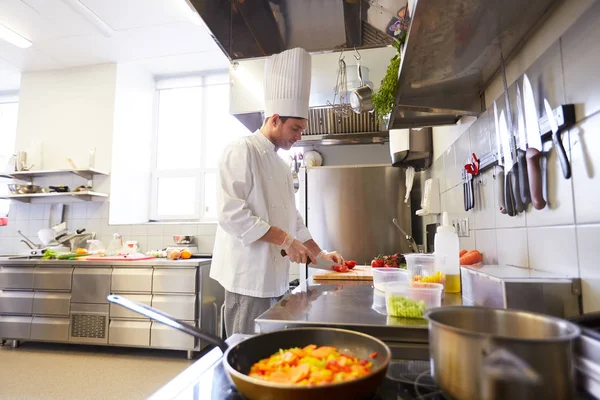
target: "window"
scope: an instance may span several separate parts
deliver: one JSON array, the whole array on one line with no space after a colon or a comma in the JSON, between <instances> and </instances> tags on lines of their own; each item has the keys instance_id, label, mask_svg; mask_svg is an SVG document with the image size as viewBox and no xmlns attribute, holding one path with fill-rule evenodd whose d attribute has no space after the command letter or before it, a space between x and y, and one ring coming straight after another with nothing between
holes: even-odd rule
<instances>
[{"instance_id":1,"label":"window","mask_svg":"<svg viewBox=\"0 0 600 400\"><path fill-rule=\"evenodd\" d=\"M158 100L157 119L152 172L152 191L151 220L193 220L216 221L216 176L219 158L225 147L234 140L250 133L235 117L229 114L229 85L227 73L200 77L172 80L164 80L157 83Z\"/></svg>"},{"instance_id":2,"label":"window","mask_svg":"<svg viewBox=\"0 0 600 400\"><path fill-rule=\"evenodd\" d=\"M18 103L16 99L5 102L0 97L0 171L6 171L9 169L8 162L14 153L15 149L17 122ZM10 200L0 200L0 216L5 216L9 213ZM8 194L8 186L3 184L4 185L0 185L0 195Z\"/></svg>"}]
</instances>

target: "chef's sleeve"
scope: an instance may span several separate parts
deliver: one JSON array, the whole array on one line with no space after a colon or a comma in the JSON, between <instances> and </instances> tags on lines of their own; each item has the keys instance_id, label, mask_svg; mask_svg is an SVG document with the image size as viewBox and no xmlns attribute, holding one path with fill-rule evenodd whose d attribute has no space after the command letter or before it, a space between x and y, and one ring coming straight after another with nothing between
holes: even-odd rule
<instances>
[{"instance_id":1,"label":"chef's sleeve","mask_svg":"<svg viewBox=\"0 0 600 400\"><path fill-rule=\"evenodd\" d=\"M249 149L245 143L237 143L226 148L220 160L217 194L217 200L218 220L220 225L227 233L240 239L244 246L248 246L265 235L270 228L268 223L253 214L248 205L248 197L252 187L252 176L249 166L251 161Z\"/></svg>"},{"instance_id":2,"label":"chef's sleeve","mask_svg":"<svg viewBox=\"0 0 600 400\"><path fill-rule=\"evenodd\" d=\"M296 239L303 243L307 241L312 239L312 237L308 229L304 223L303 219L299 212L297 210L296 235Z\"/></svg>"}]
</instances>

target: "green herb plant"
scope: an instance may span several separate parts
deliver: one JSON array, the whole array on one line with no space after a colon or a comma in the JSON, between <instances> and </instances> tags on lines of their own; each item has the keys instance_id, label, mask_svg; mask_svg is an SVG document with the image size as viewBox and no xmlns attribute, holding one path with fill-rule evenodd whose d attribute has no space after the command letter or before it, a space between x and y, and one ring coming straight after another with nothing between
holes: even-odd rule
<instances>
[{"instance_id":1,"label":"green herb plant","mask_svg":"<svg viewBox=\"0 0 600 400\"><path fill-rule=\"evenodd\" d=\"M394 104L396 87L398 80L398 74L401 58L401 45L405 42L406 34L405 32L398 38L394 38L394 47L397 51L397 53L390 61L384 77L381 82L379 90L373 94L372 100L375 111L379 117L381 119L392 111Z\"/></svg>"}]
</instances>

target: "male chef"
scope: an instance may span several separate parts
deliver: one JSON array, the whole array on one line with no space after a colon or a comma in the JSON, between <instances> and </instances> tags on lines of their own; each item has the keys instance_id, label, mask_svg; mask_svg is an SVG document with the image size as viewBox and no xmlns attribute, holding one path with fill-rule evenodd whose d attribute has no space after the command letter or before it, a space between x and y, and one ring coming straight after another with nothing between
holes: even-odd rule
<instances>
[{"instance_id":1,"label":"male chef","mask_svg":"<svg viewBox=\"0 0 600 400\"><path fill-rule=\"evenodd\" d=\"M279 300L289 288L289 262L306 263L309 259L314 263L319 256L342 265L344 259L336 252L329 253L321 249L313 240L296 208L291 170L277 154L278 149L289 150L295 142L299 140L307 125L311 76L311 55L303 49L295 48L272 56L266 61L264 86L265 92L265 120L263 126L252 135L238 140L225 149L220 160L217 195L218 224L210 273L210 277L218 281L225 289L225 325L227 336L237 333L255 334L255 319ZM287 258L281 255L282 249L287 253Z\"/></svg>"}]
</instances>

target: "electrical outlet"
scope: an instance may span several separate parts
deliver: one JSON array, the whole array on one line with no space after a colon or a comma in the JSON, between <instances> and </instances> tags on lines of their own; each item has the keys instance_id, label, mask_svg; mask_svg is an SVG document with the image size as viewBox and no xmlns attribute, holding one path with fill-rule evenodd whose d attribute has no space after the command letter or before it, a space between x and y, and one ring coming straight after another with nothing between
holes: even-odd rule
<instances>
[{"instance_id":1,"label":"electrical outlet","mask_svg":"<svg viewBox=\"0 0 600 400\"><path fill-rule=\"evenodd\" d=\"M469 225L468 217L464 217L466 218L461 218L453 221L453 225L454 225L457 231L457 235L460 237L468 237L470 236Z\"/></svg>"}]
</instances>

